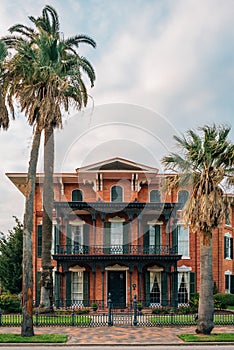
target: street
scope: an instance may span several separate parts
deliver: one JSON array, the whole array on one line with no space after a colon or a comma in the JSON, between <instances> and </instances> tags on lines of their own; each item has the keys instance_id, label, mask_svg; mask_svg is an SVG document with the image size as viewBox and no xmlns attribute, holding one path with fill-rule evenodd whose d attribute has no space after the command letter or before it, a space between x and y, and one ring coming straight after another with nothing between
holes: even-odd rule
<instances>
[{"instance_id":1,"label":"street","mask_svg":"<svg viewBox=\"0 0 234 350\"><path fill-rule=\"evenodd\" d=\"M49 347L50 350L64 350L93 350L95 347L95 350L104 350L102 349L109 350L117 349L126 350L140 350L144 349L149 350L174 350L179 348L191 350L208 350L212 349L225 350L229 350L233 349L233 345L221 345L223 344L217 345L199 345L181 344L177 344L165 346L161 345L149 346L141 345L133 346L113 345L107 346L109 345L91 346L81 346L77 345L77 346L72 345L70 346L65 346L59 344L55 346L51 345ZM2 350L11 350L28 349L32 344L22 344L13 346L12 345L6 346L0 346ZM33 350L39 350L43 349L48 348L48 345L43 345L39 345L33 346Z\"/></svg>"}]
</instances>

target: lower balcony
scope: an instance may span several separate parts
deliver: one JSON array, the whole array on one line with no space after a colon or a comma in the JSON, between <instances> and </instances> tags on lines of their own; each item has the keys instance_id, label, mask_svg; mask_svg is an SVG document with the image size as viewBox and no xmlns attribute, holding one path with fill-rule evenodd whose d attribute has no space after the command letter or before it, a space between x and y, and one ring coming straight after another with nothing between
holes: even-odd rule
<instances>
[{"instance_id":1,"label":"lower balcony","mask_svg":"<svg viewBox=\"0 0 234 350\"><path fill-rule=\"evenodd\" d=\"M156 245L158 246L152 245L147 246L141 245L112 245L108 246L100 245L91 246L85 245L74 244L72 245L57 245L56 250L54 255L158 255L162 256L171 255L177 255L178 251L177 246L170 247L169 245Z\"/></svg>"}]
</instances>

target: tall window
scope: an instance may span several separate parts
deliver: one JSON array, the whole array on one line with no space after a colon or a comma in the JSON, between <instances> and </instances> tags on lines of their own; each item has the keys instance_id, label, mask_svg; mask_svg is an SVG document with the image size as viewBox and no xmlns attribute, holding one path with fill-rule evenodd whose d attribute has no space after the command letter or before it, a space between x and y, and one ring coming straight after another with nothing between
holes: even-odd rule
<instances>
[{"instance_id":1,"label":"tall window","mask_svg":"<svg viewBox=\"0 0 234 350\"><path fill-rule=\"evenodd\" d=\"M179 272L178 275L178 300L179 304L187 304L189 300L189 272Z\"/></svg>"},{"instance_id":2,"label":"tall window","mask_svg":"<svg viewBox=\"0 0 234 350\"><path fill-rule=\"evenodd\" d=\"M232 275L231 271L227 270L229 271L225 271L225 292L228 293L232 293L233 295L234 291L234 275Z\"/></svg>"},{"instance_id":3,"label":"tall window","mask_svg":"<svg viewBox=\"0 0 234 350\"><path fill-rule=\"evenodd\" d=\"M189 197L189 192L185 190L180 190L178 193L178 200L179 206L179 210L182 210Z\"/></svg>"},{"instance_id":4,"label":"tall window","mask_svg":"<svg viewBox=\"0 0 234 350\"><path fill-rule=\"evenodd\" d=\"M154 202L159 203L161 202L161 194L159 190L152 190L150 193L150 202Z\"/></svg>"},{"instance_id":5,"label":"tall window","mask_svg":"<svg viewBox=\"0 0 234 350\"><path fill-rule=\"evenodd\" d=\"M111 191L111 202L122 202L123 200L123 190L121 186L112 186Z\"/></svg>"},{"instance_id":6,"label":"tall window","mask_svg":"<svg viewBox=\"0 0 234 350\"><path fill-rule=\"evenodd\" d=\"M157 306L161 304L161 272L150 272L150 305L153 306Z\"/></svg>"},{"instance_id":7,"label":"tall window","mask_svg":"<svg viewBox=\"0 0 234 350\"><path fill-rule=\"evenodd\" d=\"M71 285L71 297L73 306L77 306L82 305L83 301L83 271L79 271L77 272L72 272Z\"/></svg>"},{"instance_id":8,"label":"tall window","mask_svg":"<svg viewBox=\"0 0 234 350\"><path fill-rule=\"evenodd\" d=\"M76 189L72 191L72 201L83 201L83 194L81 190Z\"/></svg>"},{"instance_id":9,"label":"tall window","mask_svg":"<svg viewBox=\"0 0 234 350\"><path fill-rule=\"evenodd\" d=\"M122 254L123 252L123 222L111 222L111 243L110 241L111 249L111 253L114 254Z\"/></svg>"},{"instance_id":10,"label":"tall window","mask_svg":"<svg viewBox=\"0 0 234 350\"><path fill-rule=\"evenodd\" d=\"M233 259L233 239L231 235L232 234L227 233L226 235L225 233L224 240L224 258L227 259Z\"/></svg>"},{"instance_id":11,"label":"tall window","mask_svg":"<svg viewBox=\"0 0 234 350\"><path fill-rule=\"evenodd\" d=\"M184 227L183 225L178 225L178 254L180 254L184 257L189 257L189 229Z\"/></svg>"}]
</instances>

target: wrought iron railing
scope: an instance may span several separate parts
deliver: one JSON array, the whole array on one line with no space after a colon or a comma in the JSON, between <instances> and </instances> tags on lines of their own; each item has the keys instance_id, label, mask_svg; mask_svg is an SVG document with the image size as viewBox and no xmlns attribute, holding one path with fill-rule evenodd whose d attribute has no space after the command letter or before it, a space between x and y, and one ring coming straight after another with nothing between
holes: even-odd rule
<instances>
[{"instance_id":1,"label":"wrought iron railing","mask_svg":"<svg viewBox=\"0 0 234 350\"><path fill-rule=\"evenodd\" d=\"M55 254L64 255L96 255L155 255L174 255L178 254L177 246L170 247L169 245L147 245L149 246L141 245L133 245L129 244L123 245L112 245L108 246L102 245L86 245L71 244L67 245L57 245L55 250Z\"/></svg>"},{"instance_id":2,"label":"wrought iron railing","mask_svg":"<svg viewBox=\"0 0 234 350\"><path fill-rule=\"evenodd\" d=\"M121 312L114 309L113 310L111 298L108 296L108 304L105 312L94 311L87 308L81 309L79 313L73 309L64 309L56 311L52 314L47 315L39 314L37 310L33 317L33 322L35 327L57 326L66 327L70 326L81 327L119 326L147 326L151 327L156 326L187 326L196 325L197 321L197 313L185 314L178 314L178 310L171 309L167 314L154 314L152 311L143 309L139 311L138 303L135 297L133 301L133 309ZM0 309L0 327L12 327L21 326L22 322L22 314L2 314ZM227 313L214 315L214 323L216 326L223 325L234 325L234 313L227 314Z\"/></svg>"}]
</instances>

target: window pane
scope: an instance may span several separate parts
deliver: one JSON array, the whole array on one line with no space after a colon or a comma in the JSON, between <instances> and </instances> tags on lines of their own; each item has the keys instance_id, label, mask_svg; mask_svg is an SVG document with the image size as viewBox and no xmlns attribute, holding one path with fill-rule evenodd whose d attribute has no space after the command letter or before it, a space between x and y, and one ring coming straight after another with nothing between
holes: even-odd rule
<instances>
[{"instance_id":1,"label":"window pane","mask_svg":"<svg viewBox=\"0 0 234 350\"><path fill-rule=\"evenodd\" d=\"M179 209L182 210L184 206L188 199L189 195L188 191L184 190L182 190L178 192L178 203L180 204Z\"/></svg>"},{"instance_id":2,"label":"window pane","mask_svg":"<svg viewBox=\"0 0 234 350\"><path fill-rule=\"evenodd\" d=\"M81 190L73 190L72 193L72 201L83 201L83 197L82 192Z\"/></svg>"},{"instance_id":3,"label":"window pane","mask_svg":"<svg viewBox=\"0 0 234 350\"><path fill-rule=\"evenodd\" d=\"M183 255L184 256L188 257L189 255L189 232L188 228L184 228L183 226L178 226L178 253Z\"/></svg>"},{"instance_id":4,"label":"window pane","mask_svg":"<svg viewBox=\"0 0 234 350\"><path fill-rule=\"evenodd\" d=\"M122 187L118 186L113 186L111 189L111 201L114 202L122 202L123 200L123 194Z\"/></svg>"},{"instance_id":5,"label":"window pane","mask_svg":"<svg viewBox=\"0 0 234 350\"><path fill-rule=\"evenodd\" d=\"M159 190L152 190L150 193L150 202L157 202L157 203L161 202L161 195Z\"/></svg>"}]
</instances>

